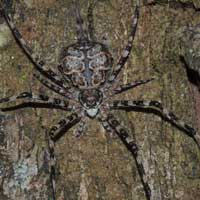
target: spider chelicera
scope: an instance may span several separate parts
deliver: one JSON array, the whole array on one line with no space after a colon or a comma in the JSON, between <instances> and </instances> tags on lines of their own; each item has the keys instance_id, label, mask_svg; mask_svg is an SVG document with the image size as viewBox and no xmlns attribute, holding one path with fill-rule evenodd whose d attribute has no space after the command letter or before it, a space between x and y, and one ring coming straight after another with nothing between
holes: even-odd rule
<instances>
[{"instance_id":1,"label":"spider chelicera","mask_svg":"<svg viewBox=\"0 0 200 200\"><path fill-rule=\"evenodd\" d=\"M35 94L28 92L24 92L17 95L0 99L0 103L13 102L19 99L23 100L22 106L16 108L29 107L59 109L72 112L72 114L59 121L58 124L52 127L49 132L50 172L50 177L53 193L53 199L56 200L55 173L55 164L54 145L57 140L73 126L80 122L80 126L77 128L76 135L78 137L82 135L84 131L85 118L98 119L106 131L116 133L123 143L132 154L135 161L144 190L146 199L151 200L151 190L148 184L147 179L142 162L138 157L138 147L133 138L129 135L127 131L114 116L111 111L119 109L127 111L135 110L150 111L161 116L165 120L179 128L193 138L199 148L199 145L195 137L196 131L190 126L179 120L172 112L168 112L159 101L127 100L118 100L112 101L113 96L121 93L140 85L145 84L153 80L153 78L146 80L138 80L124 85L120 85L118 76L128 59L131 52L133 41L137 27L139 15L139 0L136 0L136 6L131 25L128 41L116 66L112 69L113 58L105 45L97 41L94 35L93 16L92 12L95 2L91 3L88 10L88 28L84 24L80 13L79 0L74 0L77 32L77 42L63 49L61 53L61 63L57 66L59 74L48 68L32 51L14 24L6 10L2 7L1 11L2 15L5 19L14 37L21 48L33 64L38 73L34 75L42 84L54 92L62 96L65 100L51 97L41 94ZM16 109L12 107L5 107L0 110L4 112Z\"/></svg>"}]
</instances>

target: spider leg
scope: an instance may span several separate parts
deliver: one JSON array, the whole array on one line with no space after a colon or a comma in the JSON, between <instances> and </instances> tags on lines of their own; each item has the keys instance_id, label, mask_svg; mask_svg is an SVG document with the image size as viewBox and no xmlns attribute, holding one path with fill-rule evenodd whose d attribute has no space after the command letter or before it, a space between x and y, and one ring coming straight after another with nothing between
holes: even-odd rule
<instances>
[{"instance_id":1,"label":"spider leg","mask_svg":"<svg viewBox=\"0 0 200 200\"><path fill-rule=\"evenodd\" d=\"M196 137L196 130L189 125L182 121L178 119L174 113L168 111L164 108L160 102L156 101L144 101L140 100L136 101L132 100L133 101L123 100L122 101L118 100L111 103L110 106L113 109L121 109L127 111L136 110L140 109L139 110L146 112L151 112L159 115L165 120L169 122L178 128L186 133L189 137L193 138L193 139L198 146L199 150L200 149L200 145L197 138Z\"/></svg>"},{"instance_id":2,"label":"spider leg","mask_svg":"<svg viewBox=\"0 0 200 200\"><path fill-rule=\"evenodd\" d=\"M108 133L112 136L114 136L114 130L111 128L106 120L101 120L101 123L104 128L107 132Z\"/></svg>"},{"instance_id":3,"label":"spider leg","mask_svg":"<svg viewBox=\"0 0 200 200\"><path fill-rule=\"evenodd\" d=\"M73 113L65 119L60 120L57 125L54 125L50 130L47 135L48 139L48 143L50 159L50 165L49 169L50 173L50 178L52 190L53 200L56 200L56 186L55 182L56 178L55 167L56 163L55 152L54 147L55 149L55 142L65 134L69 129L75 125L80 121L80 117L75 113Z\"/></svg>"},{"instance_id":4,"label":"spider leg","mask_svg":"<svg viewBox=\"0 0 200 200\"><path fill-rule=\"evenodd\" d=\"M33 76L37 79L45 86L56 93L65 97L65 98L72 99L71 95L73 94L69 93L69 90L67 91L60 87L53 84L47 80L45 79L39 74L34 73Z\"/></svg>"},{"instance_id":5,"label":"spider leg","mask_svg":"<svg viewBox=\"0 0 200 200\"><path fill-rule=\"evenodd\" d=\"M90 2L88 9L87 20L88 18L88 29L89 39L92 41L96 41L96 39L94 33L94 23L93 12L96 2L97 1L92 0L92 2Z\"/></svg>"},{"instance_id":6,"label":"spider leg","mask_svg":"<svg viewBox=\"0 0 200 200\"><path fill-rule=\"evenodd\" d=\"M137 3L134 16L132 21L130 34L129 37L128 42L123 51L122 55L117 64L111 75L108 80L111 84L115 80L125 64L129 57L133 45L132 45L135 35L137 27L139 16L139 0L137 0Z\"/></svg>"},{"instance_id":7,"label":"spider leg","mask_svg":"<svg viewBox=\"0 0 200 200\"><path fill-rule=\"evenodd\" d=\"M106 131L110 132L111 128L114 131L121 140L128 150L130 151L134 158L136 165L143 187L145 194L147 200L150 200L151 198L151 190L148 184L147 179L142 162L138 154L138 147L133 138L131 137L130 136L125 128L120 125L119 121L115 119L115 117L111 114L109 114L106 118L102 117L100 117L100 120L102 124Z\"/></svg>"},{"instance_id":8,"label":"spider leg","mask_svg":"<svg viewBox=\"0 0 200 200\"><path fill-rule=\"evenodd\" d=\"M80 10L80 4L79 0L74 0L75 11L76 21L77 34L77 38L79 42L88 41L88 33L84 24L83 18L81 17Z\"/></svg>"},{"instance_id":9,"label":"spider leg","mask_svg":"<svg viewBox=\"0 0 200 200\"><path fill-rule=\"evenodd\" d=\"M34 65L37 70L44 76L56 84L64 88L66 88L67 87L57 74L47 67L43 61L39 61L39 57L33 53L32 49L29 47L27 43L23 38L21 34L14 24L10 17L7 13L5 9L2 9L1 11L2 15L5 19L14 37L21 48L22 48L29 59Z\"/></svg>"},{"instance_id":10,"label":"spider leg","mask_svg":"<svg viewBox=\"0 0 200 200\"><path fill-rule=\"evenodd\" d=\"M86 121L83 119L81 119L80 123L79 121L79 126L74 130L74 134L76 138L79 138L85 134L86 132L87 127L86 126Z\"/></svg>"},{"instance_id":11,"label":"spider leg","mask_svg":"<svg viewBox=\"0 0 200 200\"><path fill-rule=\"evenodd\" d=\"M133 82L118 86L117 88L114 88L114 92L112 93L117 94L118 94L133 88L144 84L148 83L153 80L155 79L153 78L149 78L151 79L143 80L139 80L133 81Z\"/></svg>"},{"instance_id":12,"label":"spider leg","mask_svg":"<svg viewBox=\"0 0 200 200\"><path fill-rule=\"evenodd\" d=\"M0 99L0 104L3 103L15 102L17 100L23 99L24 101L23 103L17 106L8 107L4 108L0 108L0 111L4 112L14 110L25 107L31 107L50 108L54 108L72 111L72 107L71 104L70 106L68 101L63 100L56 98L49 97L45 95L41 94L37 95L27 92L23 92L18 95L7 97Z\"/></svg>"}]
</instances>

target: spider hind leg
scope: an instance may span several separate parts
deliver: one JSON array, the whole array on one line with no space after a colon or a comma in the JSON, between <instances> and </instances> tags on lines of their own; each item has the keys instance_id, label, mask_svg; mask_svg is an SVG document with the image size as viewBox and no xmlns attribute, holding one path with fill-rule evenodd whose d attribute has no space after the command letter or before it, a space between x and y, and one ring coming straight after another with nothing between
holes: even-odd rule
<instances>
[{"instance_id":1,"label":"spider hind leg","mask_svg":"<svg viewBox=\"0 0 200 200\"><path fill-rule=\"evenodd\" d=\"M147 200L151 200L151 190L147 181L147 179L143 164L138 154L138 147L135 141L128 133L125 128L120 125L119 121L115 119L115 117L111 114L110 114L106 117L100 117L99 119L106 131L110 132L110 129L112 129L117 135L121 140L122 142L131 153L132 154L135 161L136 165L143 187L145 194Z\"/></svg>"},{"instance_id":2,"label":"spider hind leg","mask_svg":"<svg viewBox=\"0 0 200 200\"><path fill-rule=\"evenodd\" d=\"M167 121L179 129L185 132L188 136L192 138L197 145L200 150L200 140L198 137L197 139L196 130L189 125L179 119L174 113L170 112L165 108L164 108L160 102L156 101L150 101L136 100L138 101L130 100L122 100L124 101L117 100L116 101L112 102L110 106L111 106L111 109L119 109L127 111L134 111L140 110L138 111L148 112L156 114L160 116L166 121Z\"/></svg>"},{"instance_id":3,"label":"spider hind leg","mask_svg":"<svg viewBox=\"0 0 200 200\"><path fill-rule=\"evenodd\" d=\"M54 125L47 134L48 143L49 153L49 169L50 177L52 192L52 196L53 200L56 200L56 165L55 148L55 144L66 132L80 121L80 118L78 114L74 113L73 113L65 119L60 120L58 123L59 124Z\"/></svg>"}]
</instances>

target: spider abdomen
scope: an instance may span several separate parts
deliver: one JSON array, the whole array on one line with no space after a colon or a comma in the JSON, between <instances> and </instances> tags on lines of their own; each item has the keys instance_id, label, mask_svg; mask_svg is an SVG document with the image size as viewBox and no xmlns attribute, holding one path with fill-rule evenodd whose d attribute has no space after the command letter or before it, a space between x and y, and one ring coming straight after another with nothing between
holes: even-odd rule
<instances>
[{"instance_id":1,"label":"spider abdomen","mask_svg":"<svg viewBox=\"0 0 200 200\"><path fill-rule=\"evenodd\" d=\"M111 55L103 44L91 42L86 42L82 43L78 43L74 44L67 48L63 50L61 57L62 61L61 71L64 76L68 82L70 81L72 85L81 89L96 88L105 83L106 80L110 71L112 64L112 57Z\"/></svg>"}]
</instances>

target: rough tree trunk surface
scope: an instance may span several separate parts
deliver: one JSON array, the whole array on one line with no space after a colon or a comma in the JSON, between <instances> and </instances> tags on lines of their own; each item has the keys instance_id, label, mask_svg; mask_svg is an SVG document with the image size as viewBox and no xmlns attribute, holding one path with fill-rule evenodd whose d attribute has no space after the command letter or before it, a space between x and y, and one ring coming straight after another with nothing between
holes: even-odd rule
<instances>
[{"instance_id":1,"label":"rough tree trunk surface","mask_svg":"<svg viewBox=\"0 0 200 200\"><path fill-rule=\"evenodd\" d=\"M183 120L200 130L200 120L197 110L198 102L200 98L197 89L188 82L186 71L180 59L183 50L181 43L186 25L197 25L200 20L200 7L199 0L189 1L146 0L142 2L141 13L133 50L129 60L124 69L121 76L121 82L126 83L132 80L147 79L155 75L157 80L117 96L116 99L154 100L160 100L167 109L173 111ZM79 139L74 138L73 128L56 143L57 169L57 200L146 200L134 161L131 155L117 137L113 137L107 134L97 121L89 120L87 133ZM152 200L195 200L200 199L200 154L193 140L185 134L157 116L149 113L115 111L116 116L131 133L135 129L135 137L140 150L145 169L152 192ZM0 114L0 200L16 200L51 199L51 193L49 182L46 139L45 132L63 116L69 115L69 113L56 110L24 108L20 110ZM34 51L53 69L58 70L54 67L59 63L59 56L60 50L75 41L75 23L72 0L20 0L13 1L12 14L17 26ZM26 91L41 92L52 96L53 92L45 88L32 76L33 66L16 43L2 17L0 23L0 98ZM116 63L127 40L131 19L135 6L135 0L99 0L94 10L95 35L100 41L104 41L108 45ZM86 19L89 0L81 0L81 12Z\"/></svg>"}]
</instances>

